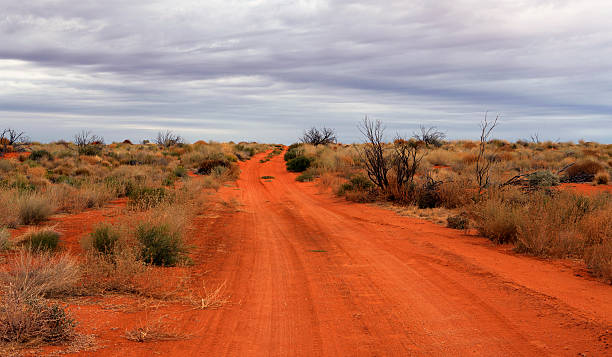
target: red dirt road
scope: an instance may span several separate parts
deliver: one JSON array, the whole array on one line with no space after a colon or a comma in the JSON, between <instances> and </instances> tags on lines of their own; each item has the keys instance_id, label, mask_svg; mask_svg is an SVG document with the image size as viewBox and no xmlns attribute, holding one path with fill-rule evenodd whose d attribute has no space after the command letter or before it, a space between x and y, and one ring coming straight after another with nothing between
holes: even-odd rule
<instances>
[{"instance_id":1,"label":"red dirt road","mask_svg":"<svg viewBox=\"0 0 612 357\"><path fill-rule=\"evenodd\" d=\"M349 203L328 193L319 193L313 183L296 183L295 175L285 172L281 155L262 165L258 157L242 164L242 174L235 187L224 187L220 193L227 201L236 200L238 205L207 224L202 220L198 238L201 243L194 259L198 270L207 271L208 284L226 283L230 303L217 310L187 312L180 318L182 328L193 333L191 339L139 345L128 341L97 351L98 355L231 356L395 356L420 355L451 356L475 355L479 356L612 355L609 345L612 331L612 287L589 278L574 276L580 270L571 264L550 262L513 254L482 239L416 219L401 217L377 207ZM275 176L268 182L260 177L265 175Z\"/></svg>"}]
</instances>

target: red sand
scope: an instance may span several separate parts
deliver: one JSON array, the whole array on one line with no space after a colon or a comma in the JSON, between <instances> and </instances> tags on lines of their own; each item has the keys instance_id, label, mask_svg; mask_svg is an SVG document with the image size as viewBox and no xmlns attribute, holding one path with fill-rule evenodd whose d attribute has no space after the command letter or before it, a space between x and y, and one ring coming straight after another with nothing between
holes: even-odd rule
<instances>
[{"instance_id":1,"label":"red sand","mask_svg":"<svg viewBox=\"0 0 612 357\"><path fill-rule=\"evenodd\" d=\"M568 190L572 190L576 192L588 195L591 195L605 192L612 193L612 185L594 185L590 183L561 183L561 189Z\"/></svg>"}]
</instances>

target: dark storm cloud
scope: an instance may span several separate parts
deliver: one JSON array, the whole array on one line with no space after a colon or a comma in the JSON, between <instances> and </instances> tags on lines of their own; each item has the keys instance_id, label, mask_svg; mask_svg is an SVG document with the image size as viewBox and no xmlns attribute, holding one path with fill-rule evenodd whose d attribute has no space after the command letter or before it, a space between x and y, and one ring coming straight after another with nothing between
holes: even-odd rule
<instances>
[{"instance_id":1,"label":"dark storm cloud","mask_svg":"<svg viewBox=\"0 0 612 357\"><path fill-rule=\"evenodd\" d=\"M159 128L184 132L188 138L239 139L290 141L307 125L322 124L338 128L344 141L358 140L355 123L366 114L387 121L389 129L411 131L420 123L432 123L449 132L450 137L472 137L485 109L505 115L497 136L515 138L537 131L548 138L577 139L583 137L606 142L612 141L612 105L610 101L612 73L612 27L609 23L612 7L605 1L503 1L495 2L471 0L425 1L150 1L43 1L22 2L0 1L0 124L26 123L34 138L53 140L60 130L73 131L92 126L114 140L126 135L145 137Z\"/></svg>"}]
</instances>

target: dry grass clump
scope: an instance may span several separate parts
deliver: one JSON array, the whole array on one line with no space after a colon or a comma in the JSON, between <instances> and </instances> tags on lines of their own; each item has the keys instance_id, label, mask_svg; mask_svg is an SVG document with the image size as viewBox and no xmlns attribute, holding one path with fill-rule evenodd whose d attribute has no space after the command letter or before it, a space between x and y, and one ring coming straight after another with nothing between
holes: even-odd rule
<instances>
[{"instance_id":1,"label":"dry grass clump","mask_svg":"<svg viewBox=\"0 0 612 357\"><path fill-rule=\"evenodd\" d=\"M4 251L9 249L12 247L12 243L10 239L11 236L8 230L4 229L5 228L0 227L0 251Z\"/></svg>"},{"instance_id":2,"label":"dry grass clump","mask_svg":"<svg viewBox=\"0 0 612 357\"><path fill-rule=\"evenodd\" d=\"M5 190L7 191L0 190L0 226L3 226L11 228L15 228L20 223L19 214L19 208L17 200L17 192L13 190Z\"/></svg>"},{"instance_id":3,"label":"dry grass clump","mask_svg":"<svg viewBox=\"0 0 612 357\"><path fill-rule=\"evenodd\" d=\"M0 273L0 280L3 286L10 286L12 290L18 292L20 296L29 297L55 297L73 294L77 288L81 275L79 270L79 266L74 257L66 254L58 255L54 255L47 253L35 254L25 250L20 250L18 253L10 258L7 264L7 270Z\"/></svg>"},{"instance_id":4,"label":"dry grass clump","mask_svg":"<svg viewBox=\"0 0 612 357\"><path fill-rule=\"evenodd\" d=\"M33 252L52 252L58 250L60 234L54 230L54 227L42 227L40 228L30 228L28 231L18 238L19 244Z\"/></svg>"},{"instance_id":5,"label":"dry grass clump","mask_svg":"<svg viewBox=\"0 0 612 357\"><path fill-rule=\"evenodd\" d=\"M60 305L49 302L37 296L26 296L8 286L4 292L0 307L0 338L1 342L30 346L43 343L56 344L71 340L74 336L74 328L76 324L69 314Z\"/></svg>"},{"instance_id":6,"label":"dry grass clump","mask_svg":"<svg viewBox=\"0 0 612 357\"><path fill-rule=\"evenodd\" d=\"M130 330L126 330L124 336L128 340L141 343L155 341L166 341L179 340L189 338L189 335L181 332L179 328L170 326L166 320L167 314L156 319L148 319L137 326Z\"/></svg>"},{"instance_id":7,"label":"dry grass clump","mask_svg":"<svg viewBox=\"0 0 612 357\"><path fill-rule=\"evenodd\" d=\"M602 185L607 185L610 181L610 176L608 172L606 171L599 171L595 176L593 181L595 184Z\"/></svg>"},{"instance_id":8,"label":"dry grass clump","mask_svg":"<svg viewBox=\"0 0 612 357\"><path fill-rule=\"evenodd\" d=\"M55 208L48 198L38 194L26 194L19 197L17 201L19 222L26 225L39 223L45 221L50 215L54 213Z\"/></svg>"},{"instance_id":9,"label":"dry grass clump","mask_svg":"<svg viewBox=\"0 0 612 357\"><path fill-rule=\"evenodd\" d=\"M604 169L603 165L596 161L590 160L586 160L578 161L573 165L566 170L566 175L571 181L584 176L588 176L592 177Z\"/></svg>"}]
</instances>

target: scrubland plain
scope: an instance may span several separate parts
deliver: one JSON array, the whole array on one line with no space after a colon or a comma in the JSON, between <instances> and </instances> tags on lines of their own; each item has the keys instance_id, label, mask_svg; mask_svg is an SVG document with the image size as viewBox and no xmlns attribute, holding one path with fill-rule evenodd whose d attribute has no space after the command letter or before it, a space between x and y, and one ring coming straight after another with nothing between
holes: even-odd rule
<instances>
[{"instance_id":1,"label":"scrubland plain","mask_svg":"<svg viewBox=\"0 0 612 357\"><path fill-rule=\"evenodd\" d=\"M1 253L0 354L5 355L81 354L91 356L214 355L608 355L612 316L612 211L611 194L612 146L590 142L570 143L525 141L511 142L484 137L479 141L446 141L432 130L389 142L378 140L376 123L364 121L365 143L348 145L336 143L331 130L321 143L305 135L303 142L289 146L271 144L198 142L187 144L168 133L160 133L156 144L106 143L99 139L45 144L31 143L4 152L0 160L0 245Z\"/></svg>"}]
</instances>

